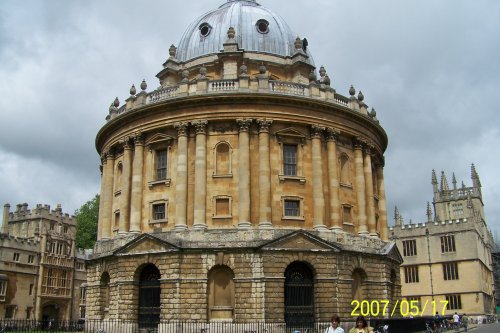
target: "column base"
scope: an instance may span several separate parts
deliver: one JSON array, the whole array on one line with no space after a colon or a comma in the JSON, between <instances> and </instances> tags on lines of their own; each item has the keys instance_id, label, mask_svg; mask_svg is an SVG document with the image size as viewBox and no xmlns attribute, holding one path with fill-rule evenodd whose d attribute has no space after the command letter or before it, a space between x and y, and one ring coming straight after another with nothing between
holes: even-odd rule
<instances>
[{"instance_id":1,"label":"column base","mask_svg":"<svg viewBox=\"0 0 500 333\"><path fill-rule=\"evenodd\" d=\"M138 234L142 231L138 230L131 230L130 229L129 234Z\"/></svg>"},{"instance_id":2,"label":"column base","mask_svg":"<svg viewBox=\"0 0 500 333\"><path fill-rule=\"evenodd\" d=\"M260 222L258 226L260 230L261 229L272 229L273 227L272 223L270 222Z\"/></svg>"},{"instance_id":3,"label":"column base","mask_svg":"<svg viewBox=\"0 0 500 333\"><path fill-rule=\"evenodd\" d=\"M334 232L340 232L344 233L345 231L341 228L343 227L335 226L329 229Z\"/></svg>"},{"instance_id":4,"label":"column base","mask_svg":"<svg viewBox=\"0 0 500 333\"><path fill-rule=\"evenodd\" d=\"M376 233L370 233L369 236L375 238L380 238L378 234Z\"/></svg>"},{"instance_id":5,"label":"column base","mask_svg":"<svg viewBox=\"0 0 500 333\"><path fill-rule=\"evenodd\" d=\"M363 236L369 236L369 232L367 231L360 231L359 230L358 235Z\"/></svg>"},{"instance_id":6,"label":"column base","mask_svg":"<svg viewBox=\"0 0 500 333\"><path fill-rule=\"evenodd\" d=\"M250 229L252 228L252 224L249 222L239 222L237 227L239 228L237 229Z\"/></svg>"},{"instance_id":7,"label":"column base","mask_svg":"<svg viewBox=\"0 0 500 333\"><path fill-rule=\"evenodd\" d=\"M174 227L174 231L184 231L188 229L187 225L181 224L179 225L175 225Z\"/></svg>"},{"instance_id":8,"label":"column base","mask_svg":"<svg viewBox=\"0 0 500 333\"><path fill-rule=\"evenodd\" d=\"M325 231L329 229L324 225L322 224L320 225L315 225L313 228L314 230L319 231Z\"/></svg>"},{"instance_id":9,"label":"column base","mask_svg":"<svg viewBox=\"0 0 500 333\"><path fill-rule=\"evenodd\" d=\"M207 225L205 224L194 224L192 228L192 229L197 230L205 230L207 229Z\"/></svg>"}]
</instances>

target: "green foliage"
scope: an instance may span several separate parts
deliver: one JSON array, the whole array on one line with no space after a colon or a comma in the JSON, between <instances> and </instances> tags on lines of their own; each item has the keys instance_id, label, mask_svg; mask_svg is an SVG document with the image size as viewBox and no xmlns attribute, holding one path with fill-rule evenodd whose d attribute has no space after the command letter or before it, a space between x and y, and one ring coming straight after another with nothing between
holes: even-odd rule
<instances>
[{"instance_id":1,"label":"green foliage","mask_svg":"<svg viewBox=\"0 0 500 333\"><path fill-rule=\"evenodd\" d=\"M95 242L97 238L97 229L99 210L99 204L100 198L98 194L92 199L84 204L78 209L75 212L76 219L77 223L76 228L76 248L84 248L86 249L93 248Z\"/></svg>"}]
</instances>

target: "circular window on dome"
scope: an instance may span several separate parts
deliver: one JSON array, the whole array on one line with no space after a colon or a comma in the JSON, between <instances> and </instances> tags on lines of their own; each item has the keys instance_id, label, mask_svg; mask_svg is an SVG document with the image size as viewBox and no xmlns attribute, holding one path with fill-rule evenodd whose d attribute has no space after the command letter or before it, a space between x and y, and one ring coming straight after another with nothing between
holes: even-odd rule
<instances>
[{"instance_id":1,"label":"circular window on dome","mask_svg":"<svg viewBox=\"0 0 500 333\"><path fill-rule=\"evenodd\" d=\"M207 37L210 33L212 29L212 27L207 23L202 23L199 27L200 32L200 36L203 37Z\"/></svg>"},{"instance_id":2,"label":"circular window on dome","mask_svg":"<svg viewBox=\"0 0 500 333\"><path fill-rule=\"evenodd\" d=\"M256 26L258 32L262 34L265 34L269 32L269 23L267 20L261 19L257 21Z\"/></svg>"}]
</instances>

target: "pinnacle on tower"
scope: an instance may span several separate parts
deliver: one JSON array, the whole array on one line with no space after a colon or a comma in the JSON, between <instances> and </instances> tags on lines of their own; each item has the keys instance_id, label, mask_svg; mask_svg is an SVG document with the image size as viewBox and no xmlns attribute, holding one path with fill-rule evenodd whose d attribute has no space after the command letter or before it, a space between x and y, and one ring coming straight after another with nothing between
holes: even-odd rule
<instances>
[{"instance_id":1,"label":"pinnacle on tower","mask_svg":"<svg viewBox=\"0 0 500 333\"><path fill-rule=\"evenodd\" d=\"M481 184L478 173L477 172L474 164L472 162L471 169L471 178L473 183L473 187L480 188L481 186Z\"/></svg>"},{"instance_id":2,"label":"pinnacle on tower","mask_svg":"<svg viewBox=\"0 0 500 333\"><path fill-rule=\"evenodd\" d=\"M448 191L449 189L449 188L446 176L444 172L445 171L441 171L440 189L440 191Z\"/></svg>"},{"instance_id":3,"label":"pinnacle on tower","mask_svg":"<svg viewBox=\"0 0 500 333\"><path fill-rule=\"evenodd\" d=\"M400 220L400 216L399 211L396 205L395 207L394 216L394 220L396 225L401 225Z\"/></svg>"},{"instance_id":4,"label":"pinnacle on tower","mask_svg":"<svg viewBox=\"0 0 500 333\"><path fill-rule=\"evenodd\" d=\"M457 188L457 182L454 172L452 175L452 179L453 189L456 190Z\"/></svg>"},{"instance_id":5,"label":"pinnacle on tower","mask_svg":"<svg viewBox=\"0 0 500 333\"><path fill-rule=\"evenodd\" d=\"M429 202L427 202L427 211L426 209L427 220L429 223L432 222L432 212L431 207Z\"/></svg>"},{"instance_id":6,"label":"pinnacle on tower","mask_svg":"<svg viewBox=\"0 0 500 333\"><path fill-rule=\"evenodd\" d=\"M436 174L434 168L432 171L432 178L431 182L433 186L433 190L435 194L438 193L438 184Z\"/></svg>"}]
</instances>

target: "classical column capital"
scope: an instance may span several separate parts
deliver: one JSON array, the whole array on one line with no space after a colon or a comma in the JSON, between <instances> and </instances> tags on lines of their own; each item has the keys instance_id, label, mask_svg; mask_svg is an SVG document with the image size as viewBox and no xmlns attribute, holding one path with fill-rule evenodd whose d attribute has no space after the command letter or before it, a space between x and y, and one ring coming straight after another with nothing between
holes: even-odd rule
<instances>
[{"instance_id":1,"label":"classical column capital","mask_svg":"<svg viewBox=\"0 0 500 333\"><path fill-rule=\"evenodd\" d=\"M259 127L259 132L269 132L270 125L272 124L273 120L267 119L257 119L256 121Z\"/></svg>"},{"instance_id":2,"label":"classical column capital","mask_svg":"<svg viewBox=\"0 0 500 333\"><path fill-rule=\"evenodd\" d=\"M105 151L104 151L103 155L105 160L109 160L114 159L115 155L114 156L114 151L113 149L109 149Z\"/></svg>"},{"instance_id":3,"label":"classical column capital","mask_svg":"<svg viewBox=\"0 0 500 333\"><path fill-rule=\"evenodd\" d=\"M133 149L132 148L132 137L128 136L126 136L121 139L121 143L124 149L127 150Z\"/></svg>"},{"instance_id":4,"label":"classical column capital","mask_svg":"<svg viewBox=\"0 0 500 333\"><path fill-rule=\"evenodd\" d=\"M338 141L338 140L340 133L337 129L329 127L327 128L326 129L326 139L327 141L331 141L335 142Z\"/></svg>"},{"instance_id":5,"label":"classical column capital","mask_svg":"<svg viewBox=\"0 0 500 333\"><path fill-rule=\"evenodd\" d=\"M187 136L188 134L188 130L187 132L188 126L188 122L177 122L175 123L174 124L174 128L176 129L178 136Z\"/></svg>"},{"instance_id":6,"label":"classical column capital","mask_svg":"<svg viewBox=\"0 0 500 333\"><path fill-rule=\"evenodd\" d=\"M252 122L252 119L236 119L236 121L239 127L239 131L242 132L248 132L249 130L249 128Z\"/></svg>"},{"instance_id":7,"label":"classical column capital","mask_svg":"<svg viewBox=\"0 0 500 333\"><path fill-rule=\"evenodd\" d=\"M195 120L197 121L192 121L191 124L192 125L195 127L195 133L198 134L206 134L206 129L208 122L207 120Z\"/></svg>"},{"instance_id":8,"label":"classical column capital","mask_svg":"<svg viewBox=\"0 0 500 333\"><path fill-rule=\"evenodd\" d=\"M144 141L145 141L144 137L145 137L143 133L142 132L138 132L133 135L134 144L137 145L144 145Z\"/></svg>"},{"instance_id":9,"label":"classical column capital","mask_svg":"<svg viewBox=\"0 0 500 333\"><path fill-rule=\"evenodd\" d=\"M374 145L370 143L366 142L363 147L363 149L366 155L371 155L371 153L374 149Z\"/></svg>"},{"instance_id":10,"label":"classical column capital","mask_svg":"<svg viewBox=\"0 0 500 333\"><path fill-rule=\"evenodd\" d=\"M367 143L366 140L360 137L355 137L353 140L354 149L363 149L363 148L366 144Z\"/></svg>"},{"instance_id":11,"label":"classical column capital","mask_svg":"<svg viewBox=\"0 0 500 333\"><path fill-rule=\"evenodd\" d=\"M323 131L325 130L325 127L322 126L317 124L313 124L315 125L311 125L311 138L316 138L321 139L323 135Z\"/></svg>"}]
</instances>

